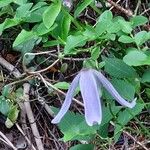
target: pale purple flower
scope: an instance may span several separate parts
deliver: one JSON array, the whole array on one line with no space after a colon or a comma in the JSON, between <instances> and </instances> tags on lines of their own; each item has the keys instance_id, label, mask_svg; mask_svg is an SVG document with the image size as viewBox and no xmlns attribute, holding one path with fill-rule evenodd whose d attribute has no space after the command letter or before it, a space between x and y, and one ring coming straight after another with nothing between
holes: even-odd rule
<instances>
[{"instance_id":1,"label":"pale purple flower","mask_svg":"<svg viewBox=\"0 0 150 150\"><path fill-rule=\"evenodd\" d=\"M102 108L100 99L101 97L101 91L100 89L102 85L114 98L119 103L123 106L125 106L129 108L133 108L134 107L136 103L136 99L134 99L131 103L122 98L120 95L113 86L102 73L97 71L93 69L82 69L79 73L74 79L71 84L66 96L65 100L59 112L52 121L53 124L59 123L68 110L71 104L74 93L78 85L80 86L80 89L83 100L85 113L85 119L88 125L91 126L95 124L100 124L102 120Z\"/></svg>"}]
</instances>

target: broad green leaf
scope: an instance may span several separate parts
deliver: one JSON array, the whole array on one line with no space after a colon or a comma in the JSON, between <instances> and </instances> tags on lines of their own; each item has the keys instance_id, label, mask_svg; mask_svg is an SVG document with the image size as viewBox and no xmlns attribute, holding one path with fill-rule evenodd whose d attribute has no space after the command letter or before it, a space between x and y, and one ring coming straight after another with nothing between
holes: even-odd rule
<instances>
[{"instance_id":1,"label":"broad green leaf","mask_svg":"<svg viewBox=\"0 0 150 150\"><path fill-rule=\"evenodd\" d=\"M94 26L86 25L85 30L83 33L83 35L89 38L89 40L95 40L96 36L97 38L97 33L93 27Z\"/></svg>"},{"instance_id":2,"label":"broad green leaf","mask_svg":"<svg viewBox=\"0 0 150 150\"><path fill-rule=\"evenodd\" d=\"M135 16L133 17L132 17L130 21L132 24L133 28L137 26L143 25L148 22L148 19L146 17L142 16Z\"/></svg>"},{"instance_id":3,"label":"broad green leaf","mask_svg":"<svg viewBox=\"0 0 150 150\"><path fill-rule=\"evenodd\" d=\"M13 48L18 51L19 51L23 54L27 52L30 52L33 48L34 46L40 42L41 38L38 37L35 32L31 31L27 31L23 29L18 35L13 44Z\"/></svg>"},{"instance_id":4,"label":"broad green leaf","mask_svg":"<svg viewBox=\"0 0 150 150\"><path fill-rule=\"evenodd\" d=\"M97 37L99 36L106 31L112 22L112 20L113 16L111 11L107 10L101 14L97 22L97 24L95 28Z\"/></svg>"},{"instance_id":5,"label":"broad green leaf","mask_svg":"<svg viewBox=\"0 0 150 150\"><path fill-rule=\"evenodd\" d=\"M75 18L76 17L79 16L80 13L86 8L87 8L87 6L91 4L93 1L94 0L85 0L81 2L77 7L74 13Z\"/></svg>"},{"instance_id":6,"label":"broad green leaf","mask_svg":"<svg viewBox=\"0 0 150 150\"><path fill-rule=\"evenodd\" d=\"M25 19L30 15L30 11L29 11L31 8L33 4L34 3L26 3L28 4L24 4L17 8L15 18L21 19Z\"/></svg>"},{"instance_id":7,"label":"broad green leaf","mask_svg":"<svg viewBox=\"0 0 150 150\"><path fill-rule=\"evenodd\" d=\"M134 38L135 42L138 46L142 45L143 43L147 41L148 37L147 38L148 35L146 31L140 31L142 32L137 32L139 33L135 34Z\"/></svg>"},{"instance_id":8,"label":"broad green leaf","mask_svg":"<svg viewBox=\"0 0 150 150\"><path fill-rule=\"evenodd\" d=\"M67 41L65 46L64 51L65 54L69 54L73 48L80 46L83 46L85 43L87 39L87 37L82 35L70 35L69 37L68 35Z\"/></svg>"},{"instance_id":9,"label":"broad green leaf","mask_svg":"<svg viewBox=\"0 0 150 150\"><path fill-rule=\"evenodd\" d=\"M108 23L104 22L98 22L95 28L96 36L98 37L104 33L107 29L107 25L106 24Z\"/></svg>"},{"instance_id":10,"label":"broad green leaf","mask_svg":"<svg viewBox=\"0 0 150 150\"><path fill-rule=\"evenodd\" d=\"M57 3L53 3L47 8L43 14L43 22L47 29L48 28L49 29L54 23L56 19L56 18L58 15L61 9L61 2L58 0L58 2Z\"/></svg>"},{"instance_id":11,"label":"broad green leaf","mask_svg":"<svg viewBox=\"0 0 150 150\"><path fill-rule=\"evenodd\" d=\"M129 66L120 59L114 58L107 58L105 61L106 65L105 63L105 71L111 75L118 78L135 78L137 75L135 71L132 67Z\"/></svg>"},{"instance_id":12,"label":"broad green leaf","mask_svg":"<svg viewBox=\"0 0 150 150\"><path fill-rule=\"evenodd\" d=\"M94 145L92 144L79 144L77 145L76 145L70 148L69 150L94 150Z\"/></svg>"},{"instance_id":13,"label":"broad green leaf","mask_svg":"<svg viewBox=\"0 0 150 150\"><path fill-rule=\"evenodd\" d=\"M119 19L118 22L120 26L122 31L126 33L131 33L132 29L131 23L121 19Z\"/></svg>"},{"instance_id":14,"label":"broad green leaf","mask_svg":"<svg viewBox=\"0 0 150 150\"><path fill-rule=\"evenodd\" d=\"M27 31L23 29L18 35L13 44L13 47L15 47L23 43L24 42L29 40L33 38L37 38L37 35L32 31Z\"/></svg>"},{"instance_id":15,"label":"broad green leaf","mask_svg":"<svg viewBox=\"0 0 150 150\"><path fill-rule=\"evenodd\" d=\"M117 124L115 125L115 129L114 133L115 135L114 137L116 142L118 139L119 138L124 126L132 119L141 112L144 107L144 104L138 103L137 103L135 107L131 109L128 108L123 111L120 111L118 115L117 122Z\"/></svg>"},{"instance_id":16,"label":"broad green leaf","mask_svg":"<svg viewBox=\"0 0 150 150\"><path fill-rule=\"evenodd\" d=\"M121 28L120 27L118 24L118 22L113 20L114 21L110 22L106 30L107 30L108 33L115 33L119 32Z\"/></svg>"},{"instance_id":17,"label":"broad green leaf","mask_svg":"<svg viewBox=\"0 0 150 150\"><path fill-rule=\"evenodd\" d=\"M115 103L113 102L111 102L110 105L111 106L103 107L103 113L102 111L103 116L102 118L102 122L99 127L98 132L99 135L104 138L107 138L108 134L108 129L110 121L114 118L114 115L115 117L120 110L122 108L119 106L115 106Z\"/></svg>"},{"instance_id":18,"label":"broad green leaf","mask_svg":"<svg viewBox=\"0 0 150 150\"><path fill-rule=\"evenodd\" d=\"M25 20L27 22L33 23L36 22L41 22L42 20L42 16L44 12L48 7L49 6L46 6L42 7L38 9L36 9L33 11L31 13Z\"/></svg>"},{"instance_id":19,"label":"broad green leaf","mask_svg":"<svg viewBox=\"0 0 150 150\"><path fill-rule=\"evenodd\" d=\"M43 22L41 23L34 28L34 30L37 34L39 36L43 36L41 35L47 34L51 31L55 29L57 26L55 23L51 28L48 29L48 27L47 29Z\"/></svg>"},{"instance_id":20,"label":"broad green leaf","mask_svg":"<svg viewBox=\"0 0 150 150\"><path fill-rule=\"evenodd\" d=\"M95 126L91 127L86 124L84 116L77 113L76 114L72 112L69 112L68 110L67 114L66 114L58 125L59 129L60 129L64 136L63 139L65 142L71 140L79 140L87 138L85 137L91 138L89 137L96 133L96 131L98 127L99 126ZM56 115L58 109L54 108L53 109L53 110Z\"/></svg>"},{"instance_id":21,"label":"broad green leaf","mask_svg":"<svg viewBox=\"0 0 150 150\"><path fill-rule=\"evenodd\" d=\"M119 42L126 43L133 43L134 41L134 39L129 36L125 35L122 35L118 40Z\"/></svg>"},{"instance_id":22,"label":"broad green leaf","mask_svg":"<svg viewBox=\"0 0 150 150\"><path fill-rule=\"evenodd\" d=\"M37 37L34 38L34 36L32 39L25 41L19 45L15 47L14 48L15 51L18 51L22 53L22 55L23 55L28 52L31 52L35 45L39 44L40 43L42 38L41 37L37 38L39 37L35 38Z\"/></svg>"},{"instance_id":23,"label":"broad green leaf","mask_svg":"<svg viewBox=\"0 0 150 150\"><path fill-rule=\"evenodd\" d=\"M131 101L134 99L135 95L135 88L132 84L127 81L116 79L114 79L111 81L113 85L115 88L124 99Z\"/></svg>"},{"instance_id":24,"label":"broad green leaf","mask_svg":"<svg viewBox=\"0 0 150 150\"><path fill-rule=\"evenodd\" d=\"M14 1L12 0L0 0L0 8L1 8L8 5L12 2Z\"/></svg>"},{"instance_id":25,"label":"broad green leaf","mask_svg":"<svg viewBox=\"0 0 150 150\"><path fill-rule=\"evenodd\" d=\"M0 36L4 30L11 27L18 25L20 22L20 20L16 18L11 19L7 18L6 18L4 22L1 24L0 25Z\"/></svg>"},{"instance_id":26,"label":"broad green leaf","mask_svg":"<svg viewBox=\"0 0 150 150\"><path fill-rule=\"evenodd\" d=\"M130 51L127 55L124 56L123 61L130 66L139 66L147 64L150 64L150 62L148 63L147 59L148 61L148 57L144 52L136 50L132 50L134 51Z\"/></svg>"},{"instance_id":27,"label":"broad green leaf","mask_svg":"<svg viewBox=\"0 0 150 150\"><path fill-rule=\"evenodd\" d=\"M103 107L102 113L103 111L102 115L103 113L102 122L100 125L100 129L101 127L102 126L110 122L111 120L111 118L112 120L114 116L120 111L121 107L119 106L115 106L115 104L112 100L112 102L110 102L110 107L106 106L108 107Z\"/></svg>"},{"instance_id":28,"label":"broad green leaf","mask_svg":"<svg viewBox=\"0 0 150 150\"><path fill-rule=\"evenodd\" d=\"M146 70L142 76L141 81L141 82L145 83L146 82L150 82L150 68Z\"/></svg>"},{"instance_id":29,"label":"broad green leaf","mask_svg":"<svg viewBox=\"0 0 150 150\"><path fill-rule=\"evenodd\" d=\"M103 12L100 16L98 20L98 22L106 22L106 23L111 21L113 17L112 12L108 10L107 10Z\"/></svg>"}]
</instances>

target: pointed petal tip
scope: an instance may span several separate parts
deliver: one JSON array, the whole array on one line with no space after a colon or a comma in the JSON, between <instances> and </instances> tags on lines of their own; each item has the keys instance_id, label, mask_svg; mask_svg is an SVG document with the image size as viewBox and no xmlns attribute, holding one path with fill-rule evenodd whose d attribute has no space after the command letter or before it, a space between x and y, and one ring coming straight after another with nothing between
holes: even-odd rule
<instances>
[{"instance_id":1,"label":"pointed petal tip","mask_svg":"<svg viewBox=\"0 0 150 150\"><path fill-rule=\"evenodd\" d=\"M60 120L53 118L55 119L52 119L51 123L53 124L57 124L61 121Z\"/></svg>"},{"instance_id":2,"label":"pointed petal tip","mask_svg":"<svg viewBox=\"0 0 150 150\"><path fill-rule=\"evenodd\" d=\"M131 108L135 107L137 98L135 98L130 104L129 108Z\"/></svg>"},{"instance_id":3,"label":"pointed petal tip","mask_svg":"<svg viewBox=\"0 0 150 150\"><path fill-rule=\"evenodd\" d=\"M92 127L92 126L96 125L100 125L101 123L102 122L93 121L93 123L87 123L88 125Z\"/></svg>"},{"instance_id":4,"label":"pointed petal tip","mask_svg":"<svg viewBox=\"0 0 150 150\"><path fill-rule=\"evenodd\" d=\"M93 120L92 122L88 120L86 120L86 122L89 126L93 127L92 126L96 125L100 125L102 121L101 117L99 120Z\"/></svg>"}]
</instances>

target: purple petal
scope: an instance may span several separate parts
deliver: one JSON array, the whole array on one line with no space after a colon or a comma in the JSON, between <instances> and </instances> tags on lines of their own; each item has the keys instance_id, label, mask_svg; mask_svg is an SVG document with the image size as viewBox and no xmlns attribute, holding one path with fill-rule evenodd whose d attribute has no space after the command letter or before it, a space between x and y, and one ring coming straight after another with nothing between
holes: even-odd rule
<instances>
[{"instance_id":1,"label":"purple petal","mask_svg":"<svg viewBox=\"0 0 150 150\"><path fill-rule=\"evenodd\" d=\"M102 82L102 84L107 90L117 101L119 103L123 106L130 107L128 108L133 108L136 104L136 98L130 103L121 97L120 95L113 86L107 79L103 74L95 70L93 70L94 74L100 82L101 84Z\"/></svg>"},{"instance_id":2,"label":"purple petal","mask_svg":"<svg viewBox=\"0 0 150 150\"><path fill-rule=\"evenodd\" d=\"M80 85L80 90L83 98L85 111L85 118L88 125L91 126L97 123L100 124L102 120L102 111L100 99L99 90L94 76L92 71L90 70L83 70L82 72L81 70L81 75L79 83Z\"/></svg>"},{"instance_id":3,"label":"purple petal","mask_svg":"<svg viewBox=\"0 0 150 150\"><path fill-rule=\"evenodd\" d=\"M68 110L71 104L75 89L77 88L79 82L80 74L78 74L74 79L71 84L67 93L66 96L65 100L59 112L51 122L51 123L56 124L60 122L60 121L66 113Z\"/></svg>"}]
</instances>

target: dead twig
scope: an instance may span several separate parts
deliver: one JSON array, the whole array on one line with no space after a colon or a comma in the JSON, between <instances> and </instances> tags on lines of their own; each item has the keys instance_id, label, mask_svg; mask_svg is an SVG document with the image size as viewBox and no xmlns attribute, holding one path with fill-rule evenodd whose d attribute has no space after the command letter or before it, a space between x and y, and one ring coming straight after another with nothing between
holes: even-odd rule
<instances>
[{"instance_id":1,"label":"dead twig","mask_svg":"<svg viewBox=\"0 0 150 150\"><path fill-rule=\"evenodd\" d=\"M127 135L129 137L136 143L141 147L144 149L142 150L149 150L149 149L145 147L146 146L141 143L136 139L129 133L125 131L122 132Z\"/></svg>"},{"instance_id":2,"label":"dead twig","mask_svg":"<svg viewBox=\"0 0 150 150\"><path fill-rule=\"evenodd\" d=\"M31 145L32 149L35 150L37 149L33 146L33 145L29 139L25 134L21 128L18 124L19 123L15 123L16 126L21 133L24 137L28 143L28 145Z\"/></svg>"},{"instance_id":3,"label":"dead twig","mask_svg":"<svg viewBox=\"0 0 150 150\"><path fill-rule=\"evenodd\" d=\"M21 73L12 65L3 58L0 56L0 63L3 67L7 68L7 71L8 69L11 73L12 71L12 73L16 78L20 78L21 77Z\"/></svg>"},{"instance_id":4,"label":"dead twig","mask_svg":"<svg viewBox=\"0 0 150 150\"><path fill-rule=\"evenodd\" d=\"M116 8L128 16L131 17L133 16L133 14L131 10L128 10L122 7L116 3L111 0L107 0L108 4L109 3Z\"/></svg>"},{"instance_id":5,"label":"dead twig","mask_svg":"<svg viewBox=\"0 0 150 150\"><path fill-rule=\"evenodd\" d=\"M36 123L34 117L31 107L30 103L29 102L29 96L30 84L26 83L25 82L23 86L24 88L24 105L27 113L28 119L30 123L31 128L34 136L35 140L38 150L44 150L44 147L42 142L41 139Z\"/></svg>"},{"instance_id":6,"label":"dead twig","mask_svg":"<svg viewBox=\"0 0 150 150\"><path fill-rule=\"evenodd\" d=\"M12 150L17 150L17 149L7 137L0 131L0 136L7 142L4 142L12 148L14 149Z\"/></svg>"}]
</instances>

